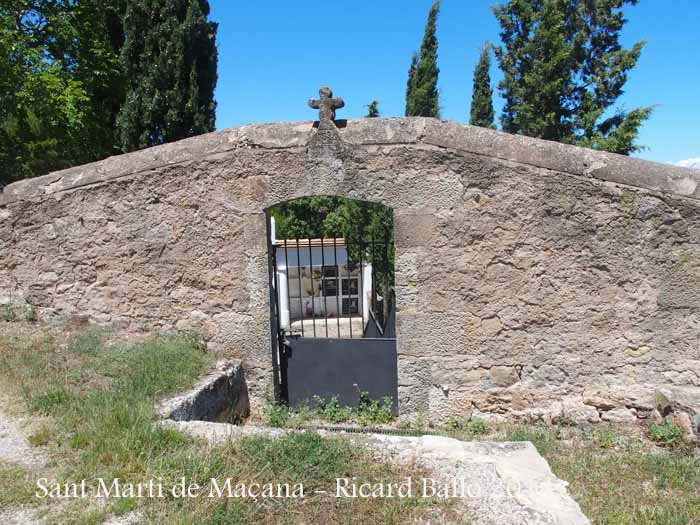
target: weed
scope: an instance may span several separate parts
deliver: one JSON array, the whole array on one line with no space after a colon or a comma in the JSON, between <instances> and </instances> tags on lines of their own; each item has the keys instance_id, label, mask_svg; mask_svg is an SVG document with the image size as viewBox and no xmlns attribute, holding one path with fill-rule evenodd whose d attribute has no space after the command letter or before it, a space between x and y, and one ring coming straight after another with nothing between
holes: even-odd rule
<instances>
[{"instance_id":1,"label":"weed","mask_svg":"<svg viewBox=\"0 0 700 525\"><path fill-rule=\"evenodd\" d=\"M103 348L104 341L106 334L100 327L90 327L89 328L73 336L69 341L67 347L68 352L73 354L85 356L95 356L99 355Z\"/></svg>"},{"instance_id":2,"label":"weed","mask_svg":"<svg viewBox=\"0 0 700 525\"><path fill-rule=\"evenodd\" d=\"M464 432L468 435L474 436L487 434L489 430L488 422L480 419L468 419L456 416L454 416L447 420L445 425L448 430L455 432Z\"/></svg>"},{"instance_id":3,"label":"weed","mask_svg":"<svg viewBox=\"0 0 700 525\"><path fill-rule=\"evenodd\" d=\"M380 400L372 400L367 392L361 392L359 406L357 410L358 414L358 422L363 425L382 424L389 424L393 418L392 405L393 405L391 397L384 397Z\"/></svg>"},{"instance_id":4,"label":"weed","mask_svg":"<svg viewBox=\"0 0 700 525\"><path fill-rule=\"evenodd\" d=\"M31 445L35 447L46 446L53 438L55 434L55 429L46 424L42 424L40 427L35 430L32 434L28 436L28 440Z\"/></svg>"},{"instance_id":5,"label":"weed","mask_svg":"<svg viewBox=\"0 0 700 525\"><path fill-rule=\"evenodd\" d=\"M25 302L18 302L16 303L11 303L0 305L0 319L7 322L12 322L21 320L33 322L37 320L37 315L36 308L31 303Z\"/></svg>"},{"instance_id":6,"label":"weed","mask_svg":"<svg viewBox=\"0 0 700 525\"><path fill-rule=\"evenodd\" d=\"M52 456L58 463L56 475L59 482L101 478L137 483L160 478L167 487L184 476L205 487L212 478L237 480L248 483L304 483L305 498L261 499L196 498L186 499L147 499L137 502L147 523L274 523L283 515L290 522L317 523L350 523L360 518L367 523L401 523L421 521L447 510L449 502L416 499L362 498L341 501L315 494L315 490L332 491L336 478L351 477L398 483L407 476L422 476L423 472L378 463L364 448L341 438L327 438L312 432L294 432L279 438L252 437L217 447L205 447L179 432L154 423L154 403L167 392L190 385L207 364L207 356L190 341L165 336L134 344L109 344L93 334L85 334L64 345L52 340L34 340L29 344L9 343L0 336L0 375L16 384L13 390L26 395L27 404L53 424L58 438L50 440ZM132 501L101 508L72 502L53 510L48 523L100 524L110 512L124 513L137 504ZM285 407L270 405L267 411L268 423L287 424L294 418L312 418L312 409L291 412ZM364 402L362 412L368 421L385 421L390 402ZM0 478L1 496L13 502L23 501L23 482L7 496L4 477ZM344 409L333 402L327 409L339 419ZM54 378L34 395L37 386L47 382L47 376ZM35 443L44 442L47 436L36 435ZM9 478L16 480L21 478L13 471Z\"/></svg>"},{"instance_id":7,"label":"weed","mask_svg":"<svg viewBox=\"0 0 700 525\"><path fill-rule=\"evenodd\" d=\"M4 321L9 322L13 322L17 320L17 314L15 309L13 305L9 304L0 305L0 318Z\"/></svg>"},{"instance_id":8,"label":"weed","mask_svg":"<svg viewBox=\"0 0 700 525\"><path fill-rule=\"evenodd\" d=\"M293 410L285 405L270 403L265 406L265 421L267 425L275 427L302 428L315 419L336 424L340 423L353 422L366 426L373 425L389 424L393 418L392 405L392 399L388 397L377 400L370 399L367 393L363 392L360 397L360 401L357 407L342 406L335 395L327 400L318 396L314 396L314 403L312 407L304 406Z\"/></svg>"},{"instance_id":9,"label":"weed","mask_svg":"<svg viewBox=\"0 0 700 525\"><path fill-rule=\"evenodd\" d=\"M666 421L661 424L652 423L649 428L649 433L651 440L665 447L675 447L681 444L683 433L681 428L671 422Z\"/></svg>"},{"instance_id":10,"label":"weed","mask_svg":"<svg viewBox=\"0 0 700 525\"><path fill-rule=\"evenodd\" d=\"M291 415L289 407L281 403L267 403L264 408L265 420L266 425L279 428L283 428L286 427Z\"/></svg>"},{"instance_id":11,"label":"weed","mask_svg":"<svg viewBox=\"0 0 700 525\"><path fill-rule=\"evenodd\" d=\"M546 428L522 426L518 426L506 432L506 441L530 441L537 449L541 454L545 454L550 448L552 440L551 433Z\"/></svg>"},{"instance_id":12,"label":"weed","mask_svg":"<svg viewBox=\"0 0 700 525\"><path fill-rule=\"evenodd\" d=\"M615 447L617 443L618 437L615 431L611 429L601 429L594 432L592 436L593 442L597 444L600 448L609 449Z\"/></svg>"},{"instance_id":13,"label":"weed","mask_svg":"<svg viewBox=\"0 0 700 525\"><path fill-rule=\"evenodd\" d=\"M332 423L341 423L350 421L353 416L353 411L348 407L340 406L336 395L332 397L327 401L317 396L316 395L315 400L317 406L316 410L322 418Z\"/></svg>"}]
</instances>

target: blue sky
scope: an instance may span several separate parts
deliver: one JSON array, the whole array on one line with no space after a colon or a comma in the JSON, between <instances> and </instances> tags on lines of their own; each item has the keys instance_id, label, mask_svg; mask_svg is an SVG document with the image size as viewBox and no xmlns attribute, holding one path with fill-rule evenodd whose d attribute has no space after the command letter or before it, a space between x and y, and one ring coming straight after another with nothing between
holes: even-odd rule
<instances>
[{"instance_id":1,"label":"blue sky","mask_svg":"<svg viewBox=\"0 0 700 525\"><path fill-rule=\"evenodd\" d=\"M314 119L314 112L306 106L307 99L316 96L320 85L327 85L346 101L346 107L338 113L339 118L355 118L363 116L370 101L377 98L382 116L402 116L404 112L405 83L412 52L419 47L431 0L343 0L334 1L310 0L251 2L239 0L210 0L213 20L218 21L219 79L216 94L218 104L217 125L219 129L255 122ZM623 33L623 44L628 46L637 40L646 40L647 44L637 67L631 74L620 104L627 108L648 105L655 106L654 114L641 130L640 142L649 148L637 156L666 163L700 157L700 0L641 0L637 6L625 9L629 22ZM481 46L486 41L498 42L498 27L490 9L494 2L478 0L443 0L438 26L441 107L443 118L467 123L473 70ZM501 77L495 63L491 72L494 84ZM497 111L502 106L501 99L495 98Z\"/></svg>"}]
</instances>

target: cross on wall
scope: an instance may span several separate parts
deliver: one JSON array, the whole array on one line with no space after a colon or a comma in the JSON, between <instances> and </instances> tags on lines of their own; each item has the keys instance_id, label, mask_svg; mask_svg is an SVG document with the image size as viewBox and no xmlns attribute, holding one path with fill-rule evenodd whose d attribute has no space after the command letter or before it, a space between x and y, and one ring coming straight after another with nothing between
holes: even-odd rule
<instances>
[{"instance_id":1,"label":"cross on wall","mask_svg":"<svg viewBox=\"0 0 700 525\"><path fill-rule=\"evenodd\" d=\"M319 110L319 128L324 128L331 124L335 119L335 110L345 107L343 99L339 97L333 98L333 93L331 89L327 87L322 87L319 91L319 99L310 99L308 102L309 107Z\"/></svg>"}]
</instances>

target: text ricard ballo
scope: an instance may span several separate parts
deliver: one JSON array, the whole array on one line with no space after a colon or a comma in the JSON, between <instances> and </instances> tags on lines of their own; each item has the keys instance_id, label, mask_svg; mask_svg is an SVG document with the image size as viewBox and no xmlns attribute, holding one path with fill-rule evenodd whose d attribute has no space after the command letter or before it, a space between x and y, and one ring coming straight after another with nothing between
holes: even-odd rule
<instances>
[{"instance_id":1,"label":"text ricard ballo","mask_svg":"<svg viewBox=\"0 0 700 525\"><path fill-rule=\"evenodd\" d=\"M446 483L436 479L424 477L416 478L407 477L397 482L381 483L362 481L357 478L336 478L334 485L325 490L316 487L307 489L302 483L262 483L237 481L230 478L212 478L203 484L182 477L171 482L167 482L159 478L137 483L129 482L119 479L106 479L100 478L67 483L40 477L36 482L35 498L41 499L106 498L303 498L310 496L324 495L337 498L434 498L477 497L478 487L469 486L463 479L453 479Z\"/></svg>"}]
</instances>

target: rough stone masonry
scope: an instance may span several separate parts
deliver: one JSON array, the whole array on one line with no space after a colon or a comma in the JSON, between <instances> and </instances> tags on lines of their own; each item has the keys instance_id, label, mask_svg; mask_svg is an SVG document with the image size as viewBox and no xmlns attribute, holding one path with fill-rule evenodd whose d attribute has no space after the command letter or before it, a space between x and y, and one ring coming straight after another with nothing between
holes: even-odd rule
<instances>
[{"instance_id":1,"label":"rough stone masonry","mask_svg":"<svg viewBox=\"0 0 700 525\"><path fill-rule=\"evenodd\" d=\"M31 302L42 316L88 316L92 321L137 330L193 328L205 334L210 348L223 358L242 358L253 410L273 390L264 209L285 200L312 195L335 195L384 203L394 209L396 224L397 331L400 409L403 416L425 412L435 419L474 413L597 421L645 418L653 408L655 391L661 388L695 415L700 408L700 172L432 119L429 118L353 119L335 131L341 140L314 140L318 132L309 121L253 125L217 132L14 183L0 193L0 302Z\"/></svg>"}]
</instances>

